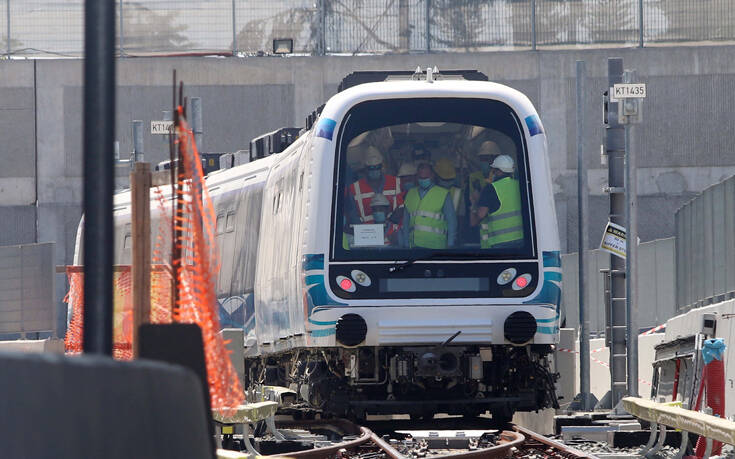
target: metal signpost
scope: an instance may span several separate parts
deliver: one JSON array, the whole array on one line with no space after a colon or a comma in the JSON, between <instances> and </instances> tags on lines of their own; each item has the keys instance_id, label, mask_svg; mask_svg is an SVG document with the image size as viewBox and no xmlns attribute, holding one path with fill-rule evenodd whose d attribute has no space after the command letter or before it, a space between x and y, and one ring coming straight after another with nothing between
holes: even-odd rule
<instances>
[{"instance_id":1,"label":"metal signpost","mask_svg":"<svg viewBox=\"0 0 735 459\"><path fill-rule=\"evenodd\" d=\"M646 96L646 84L634 83L636 77L634 71L626 70L623 76L623 84L617 84L613 86L614 96L619 100L618 107L618 122L625 126L625 171L627 236L626 253L626 300L625 304L626 312L627 370L627 391L629 396L638 396L638 345L637 298L637 248L638 244L637 227L637 171L634 152L631 147L632 124L640 124L642 117L642 101Z\"/></svg>"},{"instance_id":2,"label":"metal signpost","mask_svg":"<svg viewBox=\"0 0 735 459\"><path fill-rule=\"evenodd\" d=\"M610 408L616 408L624 394L638 396L638 335L636 303L637 199L635 156L631 149L631 125L640 123L642 116L642 100L646 95L646 85L634 83L635 75L630 71L623 72L623 63L621 58L609 58L608 63L608 76L609 86L608 97L605 101L605 125L604 150L608 159L608 186L606 190L610 196L609 222L601 246L610 253L609 286L609 335L607 340L610 347L611 393Z\"/></svg>"},{"instance_id":3,"label":"metal signpost","mask_svg":"<svg viewBox=\"0 0 735 459\"><path fill-rule=\"evenodd\" d=\"M625 290L624 276L625 272L624 260L618 256L610 255L609 284L609 317L607 342L610 349L611 395L609 408L614 408L624 396L626 387ZM620 226L624 226L625 203L624 192L624 166L625 144L624 127L618 122L617 111L617 99L610 98L606 103L606 110L604 114L607 121L604 134L604 147L608 162L608 186L606 190L609 194L609 221ZM609 87L622 83L623 63L622 58L608 58L608 77Z\"/></svg>"}]
</instances>

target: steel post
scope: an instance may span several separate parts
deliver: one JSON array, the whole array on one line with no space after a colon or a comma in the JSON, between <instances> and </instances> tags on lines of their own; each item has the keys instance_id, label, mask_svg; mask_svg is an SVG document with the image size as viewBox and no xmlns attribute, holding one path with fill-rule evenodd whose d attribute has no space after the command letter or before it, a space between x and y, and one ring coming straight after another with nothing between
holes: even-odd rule
<instances>
[{"instance_id":1,"label":"steel post","mask_svg":"<svg viewBox=\"0 0 735 459\"><path fill-rule=\"evenodd\" d=\"M232 16L232 55L236 57L237 49L237 39L236 16L236 0L232 0L231 10Z\"/></svg>"},{"instance_id":2,"label":"steel post","mask_svg":"<svg viewBox=\"0 0 735 459\"><path fill-rule=\"evenodd\" d=\"M201 99L200 97L191 97L191 110L192 128L195 138L196 146L200 153L203 151L203 123Z\"/></svg>"},{"instance_id":3,"label":"steel post","mask_svg":"<svg viewBox=\"0 0 735 459\"><path fill-rule=\"evenodd\" d=\"M86 0L85 7L84 111L83 122L84 181L83 188L84 220L84 311L83 346L85 353L112 355L112 332L113 310L112 296L114 229L112 213L114 182L114 159L113 155L115 118L115 0Z\"/></svg>"},{"instance_id":4,"label":"steel post","mask_svg":"<svg viewBox=\"0 0 735 459\"><path fill-rule=\"evenodd\" d=\"M637 199L637 172L634 152L631 148L631 132L633 128L631 124L625 124L625 149L626 153L625 168L626 212L626 334L627 346L626 350L627 358L627 392L629 396L638 397L638 347L637 304ZM623 78L625 83L633 83L635 79L635 73L631 71L626 71Z\"/></svg>"},{"instance_id":5,"label":"steel post","mask_svg":"<svg viewBox=\"0 0 735 459\"><path fill-rule=\"evenodd\" d=\"M326 15L325 12L325 2L328 0L316 0L317 12L318 23L317 34L317 44L316 48L317 55L326 55L325 22Z\"/></svg>"},{"instance_id":6,"label":"steel post","mask_svg":"<svg viewBox=\"0 0 735 459\"><path fill-rule=\"evenodd\" d=\"M639 42L638 46L641 48L644 47L644 29L643 10L644 12L643 4L643 0L638 0L638 13L639 19L638 23L639 29Z\"/></svg>"},{"instance_id":7,"label":"steel post","mask_svg":"<svg viewBox=\"0 0 735 459\"><path fill-rule=\"evenodd\" d=\"M626 289L624 278L625 270L625 260L615 255L610 255L610 333L611 337L610 358L611 384L611 407L616 407L626 392L626 335L625 293ZM609 206L609 221L625 227L625 211L624 180L625 136L623 126L618 122L617 109L617 102L609 102L608 107L608 123L605 130L605 141L608 160ZM617 83L622 83L623 63L622 58L608 58L608 87L612 87Z\"/></svg>"},{"instance_id":8,"label":"steel post","mask_svg":"<svg viewBox=\"0 0 735 459\"><path fill-rule=\"evenodd\" d=\"M7 58L9 59L12 51L11 46L11 25L10 2L11 0L6 0L6 46Z\"/></svg>"},{"instance_id":9,"label":"steel post","mask_svg":"<svg viewBox=\"0 0 735 459\"><path fill-rule=\"evenodd\" d=\"M578 295L579 329L580 369L580 394L582 398L582 406L584 410L591 410L590 383L590 372L589 325L585 307L585 294L586 288L584 262L584 251L587 245L585 218L585 211L587 202L587 184L586 169L584 164L583 143L584 108L585 104L584 96L586 75L585 61L576 61L576 115L577 131L576 135L577 151L578 235Z\"/></svg>"},{"instance_id":10,"label":"steel post","mask_svg":"<svg viewBox=\"0 0 735 459\"><path fill-rule=\"evenodd\" d=\"M531 49L535 51L537 49L537 45L536 14L536 0L531 0Z\"/></svg>"},{"instance_id":11,"label":"steel post","mask_svg":"<svg viewBox=\"0 0 735 459\"><path fill-rule=\"evenodd\" d=\"M144 161L144 140L143 121L139 120L133 120L132 123L133 145L134 145L133 154L133 163L141 162ZM131 163L131 169L133 166Z\"/></svg>"},{"instance_id":12,"label":"steel post","mask_svg":"<svg viewBox=\"0 0 735 459\"><path fill-rule=\"evenodd\" d=\"M427 54L431 52L431 16L430 18L431 10L431 0L425 0L425 32L426 50Z\"/></svg>"},{"instance_id":13,"label":"steel post","mask_svg":"<svg viewBox=\"0 0 735 459\"><path fill-rule=\"evenodd\" d=\"M123 6L123 0L119 0L119 53L120 57L124 56L124 26L123 19L124 21Z\"/></svg>"}]
</instances>

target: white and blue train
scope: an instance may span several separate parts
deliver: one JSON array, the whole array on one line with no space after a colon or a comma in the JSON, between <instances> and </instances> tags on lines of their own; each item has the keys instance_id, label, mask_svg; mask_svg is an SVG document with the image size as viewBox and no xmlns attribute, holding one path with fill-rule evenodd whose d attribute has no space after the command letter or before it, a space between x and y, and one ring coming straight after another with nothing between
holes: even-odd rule
<instances>
[{"instance_id":1,"label":"white and blue train","mask_svg":"<svg viewBox=\"0 0 735 459\"><path fill-rule=\"evenodd\" d=\"M556 406L552 350L559 338L561 283L559 240L545 133L536 111L526 96L472 71L428 72L359 72L346 77L336 95L309 118L302 131L282 130L252 142L249 163L211 173L206 180L215 207L221 270L217 285L223 327L242 327L245 331L246 383L293 386L311 406L342 415L406 413L419 417L439 412L474 415L489 411L496 419L507 420L515 412ZM129 260L129 248L123 242L129 229L128 193L115 197L119 263ZM486 172L503 155L504 176L515 191L512 205L497 184L493 200L487 191L494 186ZM488 221L502 209L514 216L511 230ZM506 232L516 236L492 244L494 234ZM473 214L485 207L487 217L473 222Z\"/></svg>"}]
</instances>

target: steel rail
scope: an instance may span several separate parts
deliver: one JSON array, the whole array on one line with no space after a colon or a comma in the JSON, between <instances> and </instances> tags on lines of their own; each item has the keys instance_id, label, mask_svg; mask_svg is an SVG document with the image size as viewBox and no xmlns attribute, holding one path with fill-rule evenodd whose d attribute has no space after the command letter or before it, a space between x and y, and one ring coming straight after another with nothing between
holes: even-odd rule
<instances>
[{"instance_id":1,"label":"steel rail","mask_svg":"<svg viewBox=\"0 0 735 459\"><path fill-rule=\"evenodd\" d=\"M431 456L432 459L448 458L455 459L495 458L505 458L511 456L513 448L520 449L527 440L524 434L520 432L502 431L500 435L502 443L492 447L479 449L472 451L467 451L454 454L450 454L439 456Z\"/></svg>"},{"instance_id":2,"label":"steel rail","mask_svg":"<svg viewBox=\"0 0 735 459\"><path fill-rule=\"evenodd\" d=\"M289 457L300 459L332 459L341 449L352 450L358 447L373 444L391 459L406 459L406 457L370 429L343 419L335 419L333 420L303 420L284 423L288 425L297 426L301 428L311 429L316 427L327 428L331 427L348 434L360 434L358 438L325 447L288 453ZM453 454L430 456L434 458L470 459L479 458L504 458L509 456L513 449L520 449L526 440L526 436L522 432L504 431L500 435L500 442L497 446L470 451L464 451ZM281 427L285 427L283 423L279 423Z\"/></svg>"},{"instance_id":3,"label":"steel rail","mask_svg":"<svg viewBox=\"0 0 735 459\"><path fill-rule=\"evenodd\" d=\"M569 446L557 441L553 440L522 427L513 424L513 429L525 436L529 439L553 448L559 451L562 456L569 458L582 458L595 459L596 457L590 454Z\"/></svg>"}]
</instances>

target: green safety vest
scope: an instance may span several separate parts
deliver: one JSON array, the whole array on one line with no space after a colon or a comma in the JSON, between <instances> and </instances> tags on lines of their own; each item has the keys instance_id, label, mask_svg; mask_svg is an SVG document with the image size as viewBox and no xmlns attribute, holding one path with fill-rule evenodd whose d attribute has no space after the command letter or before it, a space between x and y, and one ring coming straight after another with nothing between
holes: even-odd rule
<instances>
[{"instance_id":1,"label":"green safety vest","mask_svg":"<svg viewBox=\"0 0 735 459\"><path fill-rule=\"evenodd\" d=\"M506 177L490 184L494 188L500 202L500 208L493 213L486 216L481 222L480 232L482 248L490 248L497 244L519 240L524 238L519 184L517 180Z\"/></svg>"},{"instance_id":2,"label":"green safety vest","mask_svg":"<svg viewBox=\"0 0 735 459\"><path fill-rule=\"evenodd\" d=\"M421 199L417 187L409 190L404 201L405 207L409 213L410 219L409 225L410 231L409 243L411 247L421 247L437 249L443 249L447 247L447 234L448 226L443 211L443 206L448 193L447 189L434 184Z\"/></svg>"}]
</instances>

